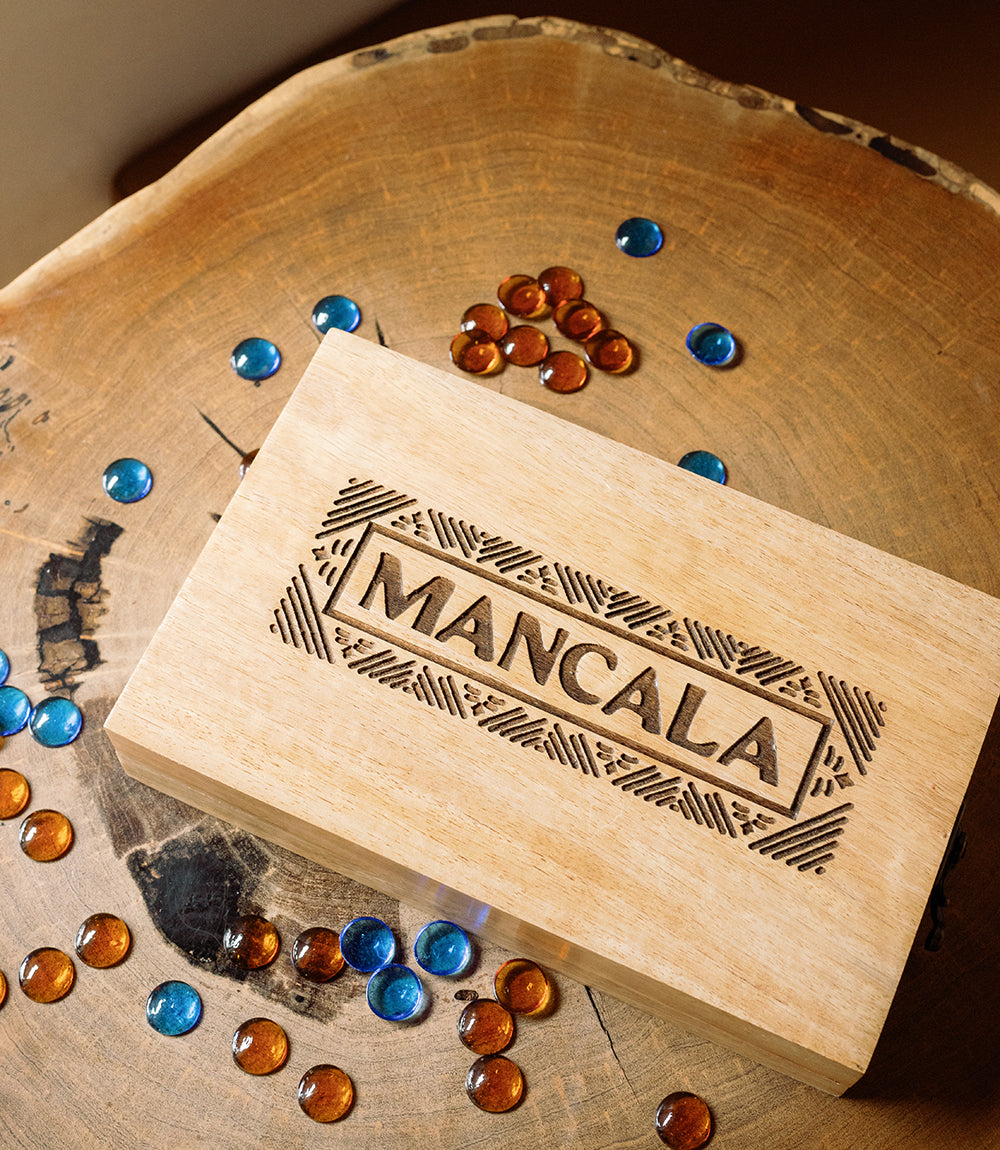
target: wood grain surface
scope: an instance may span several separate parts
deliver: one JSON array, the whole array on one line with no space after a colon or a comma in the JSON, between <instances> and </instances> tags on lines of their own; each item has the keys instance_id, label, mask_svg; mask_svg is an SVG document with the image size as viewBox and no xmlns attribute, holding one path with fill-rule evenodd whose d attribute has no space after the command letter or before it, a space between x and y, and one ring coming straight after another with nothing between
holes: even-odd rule
<instances>
[{"instance_id":1,"label":"wood grain surface","mask_svg":"<svg viewBox=\"0 0 1000 1150\"><path fill-rule=\"evenodd\" d=\"M4 589L0 643L31 700L70 692L85 712L84 735L67 749L45 750L23 732L6 740L0 759L32 782L32 808L57 807L73 819L77 841L62 861L34 864L17 849L17 819L0 825L5 894L0 904L0 967L11 986L0 1013L4 1045L0 1138L6 1146L116 1146L654 1147L653 1110L667 1092L690 1088L713 1106L716 1147L991 1147L1000 1118L997 1088L998 817L996 733L989 739L965 808L969 853L949 879L943 947L932 953L917 940L869 1072L841 1099L831 1098L563 977L553 1015L521 1025L512 1052L529 1082L523 1104L506 1116L479 1113L461 1087L470 1060L454 1034L459 1004L441 994L419 1027L394 1029L368 1014L359 977L312 989L293 977L285 955L300 928L379 913L410 946L422 914L127 780L101 724L237 486L241 456L259 446L319 343L308 316L319 297L341 291L362 306L361 336L447 370L449 343L464 307L490 297L503 276L565 262L583 274L589 295L640 347L639 369L564 397L541 390L532 372L507 370L485 384L670 462L703 447L727 461L731 487L995 596L998 592L996 454L999 232L995 192L924 152L886 148L881 133L707 78L630 37L562 22L495 18L409 37L307 71L248 110L161 181L111 211L0 294L0 449ZM133 928L133 954L110 972L78 966L78 984L63 1002L40 1006L16 989L17 964L36 945L71 947L78 923L97 909L119 912ZM281 930L286 952L272 968L246 975L231 969L220 947L225 922L247 909L267 914ZM310 1123L294 1100L299 1074L321 1061L343 1065L358 1087L354 1111L330 1128ZM243 1075L228 1054L234 1027L259 1014L283 1023L292 1042L289 1067L265 1079ZM162 1039L142 1019L146 993L164 978L186 978L203 993L205 1018L190 1036ZM745 352L732 371L710 374L683 351L684 333L709 318L736 332ZM111 503L99 486L104 466L123 455L146 460L156 476L150 497L129 507ZM249 334L274 338L285 357L279 374L255 387L231 373L229 352ZM640 214L659 220L667 240L656 258L630 260L612 242L619 221ZM505 951L486 943L463 987L485 993ZM539 490L555 502L563 494L543 455L536 461ZM933 791L936 763L922 764Z\"/></svg>"}]
</instances>

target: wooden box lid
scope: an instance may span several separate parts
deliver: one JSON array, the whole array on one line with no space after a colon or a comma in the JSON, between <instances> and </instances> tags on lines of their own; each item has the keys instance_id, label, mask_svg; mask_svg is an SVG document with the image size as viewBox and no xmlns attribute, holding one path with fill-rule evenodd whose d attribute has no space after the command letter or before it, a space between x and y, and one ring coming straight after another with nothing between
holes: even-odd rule
<instances>
[{"instance_id":1,"label":"wooden box lid","mask_svg":"<svg viewBox=\"0 0 1000 1150\"><path fill-rule=\"evenodd\" d=\"M336 331L319 348L106 724L128 773L182 799L833 1093L842 1093L867 1067L910 948L1000 691L1000 602L987 596L483 388Z\"/></svg>"}]
</instances>

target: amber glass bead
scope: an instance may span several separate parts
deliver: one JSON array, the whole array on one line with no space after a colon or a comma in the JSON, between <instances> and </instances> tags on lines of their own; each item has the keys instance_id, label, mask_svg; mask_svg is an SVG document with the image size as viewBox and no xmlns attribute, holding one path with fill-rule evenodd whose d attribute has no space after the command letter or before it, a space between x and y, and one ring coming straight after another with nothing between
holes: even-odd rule
<instances>
[{"instance_id":1,"label":"amber glass bead","mask_svg":"<svg viewBox=\"0 0 1000 1150\"><path fill-rule=\"evenodd\" d=\"M546 357L539 366L539 378L543 385L551 390L562 393L571 393L579 390L586 384L588 377L588 367L579 356L569 351L557 351Z\"/></svg>"},{"instance_id":2,"label":"amber glass bead","mask_svg":"<svg viewBox=\"0 0 1000 1150\"><path fill-rule=\"evenodd\" d=\"M626 337L614 329L606 329L599 332L584 345L588 360L592 365L600 370L614 374L625 373L633 367L635 358L634 348Z\"/></svg>"},{"instance_id":3,"label":"amber glass bead","mask_svg":"<svg viewBox=\"0 0 1000 1150\"><path fill-rule=\"evenodd\" d=\"M483 331L491 340L498 341L505 335L508 329L508 320L503 310L495 305L487 303L481 303L472 306L464 311L460 324L460 330L464 332L476 329Z\"/></svg>"},{"instance_id":4,"label":"amber glass bead","mask_svg":"<svg viewBox=\"0 0 1000 1150\"><path fill-rule=\"evenodd\" d=\"M498 290L498 301L511 314L524 319L532 319L543 315L548 309L545 292L538 280L528 275L517 274L506 277L500 284Z\"/></svg>"},{"instance_id":5,"label":"amber glass bead","mask_svg":"<svg viewBox=\"0 0 1000 1150\"><path fill-rule=\"evenodd\" d=\"M112 967L124 960L130 950L131 940L129 929L122 919L112 914L101 912L90 916L80 925L75 942L75 950L80 959L89 966L102 969Z\"/></svg>"},{"instance_id":6,"label":"amber glass bead","mask_svg":"<svg viewBox=\"0 0 1000 1150\"><path fill-rule=\"evenodd\" d=\"M324 927L313 927L304 931L296 938L291 951L291 961L294 968L302 977L315 982L329 982L342 970L345 961L341 952L338 933Z\"/></svg>"},{"instance_id":7,"label":"amber glass bead","mask_svg":"<svg viewBox=\"0 0 1000 1150\"><path fill-rule=\"evenodd\" d=\"M267 920L257 915L247 915L230 925L226 930L223 941L224 948L231 961L246 969L258 969L268 965L276 958L280 948L280 936L275 926Z\"/></svg>"},{"instance_id":8,"label":"amber glass bead","mask_svg":"<svg viewBox=\"0 0 1000 1150\"><path fill-rule=\"evenodd\" d=\"M567 301L579 299L583 293L583 284L582 279L578 273L571 269L563 266L552 266L539 273L538 280L545 294L548 304L554 308Z\"/></svg>"},{"instance_id":9,"label":"amber glass bead","mask_svg":"<svg viewBox=\"0 0 1000 1150\"><path fill-rule=\"evenodd\" d=\"M0 1006L2 1006L7 994L7 984L6 979L2 972L0 972Z\"/></svg>"},{"instance_id":10,"label":"amber glass bead","mask_svg":"<svg viewBox=\"0 0 1000 1150\"><path fill-rule=\"evenodd\" d=\"M555 310L553 317L557 329L568 338L578 342L584 342L590 339L606 326L606 322L602 314L594 305L583 299L566 301Z\"/></svg>"},{"instance_id":11,"label":"amber glass bead","mask_svg":"<svg viewBox=\"0 0 1000 1150\"><path fill-rule=\"evenodd\" d=\"M342 1070L334 1066L325 1064L313 1067L303 1075L298 1088L298 1099L300 1106L307 1116L318 1122L331 1122L340 1119L350 1109L354 1096L353 1084L349 1076Z\"/></svg>"},{"instance_id":12,"label":"amber glass bead","mask_svg":"<svg viewBox=\"0 0 1000 1150\"><path fill-rule=\"evenodd\" d=\"M518 1065L504 1055L495 1054L482 1056L471 1066L466 1079L466 1090L471 1101L482 1110L494 1113L509 1111L521 1100L524 1087L523 1075Z\"/></svg>"},{"instance_id":13,"label":"amber glass bead","mask_svg":"<svg viewBox=\"0 0 1000 1150\"><path fill-rule=\"evenodd\" d=\"M22 773L12 769L0 769L0 819L6 819L14 817L21 813L27 805L30 798L30 787Z\"/></svg>"},{"instance_id":14,"label":"amber glass bead","mask_svg":"<svg viewBox=\"0 0 1000 1150\"><path fill-rule=\"evenodd\" d=\"M484 332L479 329L460 332L452 339L450 349L451 360L462 370L477 375L490 375L500 370L504 362L499 346Z\"/></svg>"},{"instance_id":15,"label":"amber glass bead","mask_svg":"<svg viewBox=\"0 0 1000 1150\"><path fill-rule=\"evenodd\" d=\"M510 1011L529 1016L539 1016L545 1014L553 1003L554 988L546 974L535 962L522 958L507 960L497 971L493 980L497 1000Z\"/></svg>"},{"instance_id":16,"label":"amber glass bead","mask_svg":"<svg viewBox=\"0 0 1000 1150\"><path fill-rule=\"evenodd\" d=\"M30 952L22 962L19 971L19 982L22 990L27 997L39 1003L49 1003L62 999L71 989L75 980L75 969L70 956L55 948L43 947Z\"/></svg>"},{"instance_id":17,"label":"amber glass bead","mask_svg":"<svg viewBox=\"0 0 1000 1150\"><path fill-rule=\"evenodd\" d=\"M22 822L19 833L19 844L26 855L36 861L44 862L59 859L69 850L73 840L73 830L69 819L57 810L36 810Z\"/></svg>"},{"instance_id":18,"label":"amber glass bead","mask_svg":"<svg viewBox=\"0 0 1000 1150\"><path fill-rule=\"evenodd\" d=\"M265 1018L253 1018L241 1024L234 1033L232 1043L233 1059L239 1068L252 1075L267 1075L279 1069L286 1063L289 1048L287 1036L280 1024Z\"/></svg>"},{"instance_id":19,"label":"amber glass bead","mask_svg":"<svg viewBox=\"0 0 1000 1150\"><path fill-rule=\"evenodd\" d=\"M477 1055L495 1054L509 1046L514 1036L514 1018L508 1009L493 999L478 999L465 1007L459 1019L458 1030L460 1040Z\"/></svg>"},{"instance_id":20,"label":"amber glass bead","mask_svg":"<svg viewBox=\"0 0 1000 1150\"><path fill-rule=\"evenodd\" d=\"M500 342L500 348L506 360L516 366L536 366L549 354L549 342L547 336L539 329L529 325L519 325L510 329L507 334Z\"/></svg>"},{"instance_id":21,"label":"amber glass bead","mask_svg":"<svg viewBox=\"0 0 1000 1150\"><path fill-rule=\"evenodd\" d=\"M660 1103L655 1116L655 1129L660 1139L672 1150L697 1150L705 1144L711 1136L713 1127L711 1113L706 1103L699 1096L686 1092L677 1092L669 1095Z\"/></svg>"},{"instance_id":22,"label":"amber glass bead","mask_svg":"<svg viewBox=\"0 0 1000 1150\"><path fill-rule=\"evenodd\" d=\"M239 471L240 479L243 479L258 454L259 449L255 449L242 456L239 467Z\"/></svg>"}]
</instances>

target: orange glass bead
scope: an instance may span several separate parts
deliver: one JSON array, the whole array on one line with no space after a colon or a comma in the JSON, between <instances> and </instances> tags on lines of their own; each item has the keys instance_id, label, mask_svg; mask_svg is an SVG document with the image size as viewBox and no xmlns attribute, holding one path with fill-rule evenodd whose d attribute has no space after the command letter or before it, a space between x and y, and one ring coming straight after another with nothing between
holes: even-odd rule
<instances>
[{"instance_id":1,"label":"orange glass bead","mask_svg":"<svg viewBox=\"0 0 1000 1150\"><path fill-rule=\"evenodd\" d=\"M264 1075L272 1073L282 1067L287 1060L289 1047L286 1033L280 1025L266 1018L253 1018L241 1024L234 1033L232 1043L233 1059L239 1068L252 1075Z\"/></svg>"},{"instance_id":2,"label":"orange glass bead","mask_svg":"<svg viewBox=\"0 0 1000 1150\"><path fill-rule=\"evenodd\" d=\"M458 1030L460 1040L475 1053L481 1055L498 1053L509 1046L514 1036L514 1020L510 1011L493 999L478 999L465 1007L459 1019Z\"/></svg>"},{"instance_id":3,"label":"orange glass bead","mask_svg":"<svg viewBox=\"0 0 1000 1150\"><path fill-rule=\"evenodd\" d=\"M493 374L502 368L504 361L498 345L484 332L478 328L458 333L451 342L450 353L452 361L462 370L472 374L483 375Z\"/></svg>"},{"instance_id":4,"label":"orange glass bead","mask_svg":"<svg viewBox=\"0 0 1000 1150\"><path fill-rule=\"evenodd\" d=\"M508 322L507 317L502 309L493 304L481 303L472 306L464 312L460 324L460 330L464 332L478 329L486 333L489 338L498 342L506 333L508 329Z\"/></svg>"},{"instance_id":5,"label":"orange glass bead","mask_svg":"<svg viewBox=\"0 0 1000 1150\"><path fill-rule=\"evenodd\" d=\"M112 967L124 960L128 953L131 945L131 938L129 930L123 920L113 914L101 912L90 916L80 925L75 942L75 950L79 958L89 966L101 969Z\"/></svg>"},{"instance_id":6,"label":"orange glass bead","mask_svg":"<svg viewBox=\"0 0 1000 1150\"><path fill-rule=\"evenodd\" d=\"M0 972L0 1006L2 1006L5 1000L7 991L7 984L6 979L2 972Z\"/></svg>"},{"instance_id":7,"label":"orange glass bead","mask_svg":"<svg viewBox=\"0 0 1000 1150\"><path fill-rule=\"evenodd\" d=\"M340 1119L350 1109L354 1096L353 1082L343 1070L331 1065L317 1065L306 1072L300 1081L298 1089L298 1100L300 1106L307 1116L318 1122L331 1122Z\"/></svg>"},{"instance_id":8,"label":"orange glass bead","mask_svg":"<svg viewBox=\"0 0 1000 1150\"><path fill-rule=\"evenodd\" d=\"M633 366L635 357L634 348L626 337L614 329L604 329L586 342L585 347L587 358L593 366L608 373L619 374L626 372Z\"/></svg>"},{"instance_id":9,"label":"orange glass bead","mask_svg":"<svg viewBox=\"0 0 1000 1150\"><path fill-rule=\"evenodd\" d=\"M507 361L517 366L536 366L549 354L549 342L544 332L530 325L520 325L511 328L500 343L500 349Z\"/></svg>"},{"instance_id":10,"label":"orange glass bead","mask_svg":"<svg viewBox=\"0 0 1000 1150\"><path fill-rule=\"evenodd\" d=\"M280 936L275 926L267 920L257 915L246 915L226 929L223 940L223 946L231 961L246 969L258 969L268 965L275 959L280 949Z\"/></svg>"},{"instance_id":11,"label":"orange glass bead","mask_svg":"<svg viewBox=\"0 0 1000 1150\"><path fill-rule=\"evenodd\" d=\"M557 351L546 357L539 366L539 378L543 385L551 390L562 393L570 393L579 390L586 384L588 377L588 368L580 356L568 351Z\"/></svg>"},{"instance_id":12,"label":"orange glass bead","mask_svg":"<svg viewBox=\"0 0 1000 1150\"><path fill-rule=\"evenodd\" d=\"M466 1088L469 1098L478 1108L491 1113L509 1112L522 1098L524 1087L523 1075L518 1065L503 1055L495 1054L481 1057L471 1066L466 1079Z\"/></svg>"},{"instance_id":13,"label":"orange glass bead","mask_svg":"<svg viewBox=\"0 0 1000 1150\"><path fill-rule=\"evenodd\" d=\"M342 970L345 961L341 952L338 933L324 927L313 927L301 932L293 944L291 952L291 961L294 968L302 977L315 982L329 982Z\"/></svg>"},{"instance_id":14,"label":"orange glass bead","mask_svg":"<svg viewBox=\"0 0 1000 1150\"><path fill-rule=\"evenodd\" d=\"M507 311L520 318L531 319L541 316L549 309L544 290L538 281L533 277L521 274L515 274L505 278L498 287L498 301Z\"/></svg>"},{"instance_id":15,"label":"orange glass bead","mask_svg":"<svg viewBox=\"0 0 1000 1150\"><path fill-rule=\"evenodd\" d=\"M69 956L57 948L41 947L29 953L22 962L19 971L19 983L24 994L33 1001L41 1003L50 1003L61 999L70 992L75 980L75 968Z\"/></svg>"},{"instance_id":16,"label":"orange glass bead","mask_svg":"<svg viewBox=\"0 0 1000 1150\"><path fill-rule=\"evenodd\" d=\"M655 1129L660 1139L672 1150L697 1150L705 1144L711 1136L713 1127L711 1113L706 1103L699 1096L686 1092L677 1092L669 1095L660 1103L655 1116Z\"/></svg>"},{"instance_id":17,"label":"orange glass bead","mask_svg":"<svg viewBox=\"0 0 1000 1150\"><path fill-rule=\"evenodd\" d=\"M600 311L591 302L581 299L567 301L555 309L553 319L558 330L568 338L578 342L584 342L590 339L606 326L606 322Z\"/></svg>"},{"instance_id":18,"label":"orange glass bead","mask_svg":"<svg viewBox=\"0 0 1000 1150\"><path fill-rule=\"evenodd\" d=\"M26 855L36 861L44 862L59 859L69 850L73 840L73 830L69 819L57 810L37 810L22 822L19 833L19 844Z\"/></svg>"},{"instance_id":19,"label":"orange glass bead","mask_svg":"<svg viewBox=\"0 0 1000 1150\"><path fill-rule=\"evenodd\" d=\"M259 449L255 449L242 456L239 468L240 479L243 479L252 464L258 453Z\"/></svg>"},{"instance_id":20,"label":"orange glass bead","mask_svg":"<svg viewBox=\"0 0 1000 1150\"><path fill-rule=\"evenodd\" d=\"M567 301L579 299L583 293L583 284L582 279L578 273L571 269L563 266L553 266L546 269L539 274L538 281L545 293L548 304L554 308Z\"/></svg>"},{"instance_id":21,"label":"orange glass bead","mask_svg":"<svg viewBox=\"0 0 1000 1150\"><path fill-rule=\"evenodd\" d=\"M0 769L0 819L6 819L14 817L21 813L27 805L30 798L30 788L24 775L14 769Z\"/></svg>"},{"instance_id":22,"label":"orange glass bead","mask_svg":"<svg viewBox=\"0 0 1000 1150\"><path fill-rule=\"evenodd\" d=\"M535 962L522 958L507 960L497 971L493 980L497 1000L510 1011L531 1016L538 1016L546 1013L552 1004L554 992L553 986L545 973Z\"/></svg>"}]
</instances>

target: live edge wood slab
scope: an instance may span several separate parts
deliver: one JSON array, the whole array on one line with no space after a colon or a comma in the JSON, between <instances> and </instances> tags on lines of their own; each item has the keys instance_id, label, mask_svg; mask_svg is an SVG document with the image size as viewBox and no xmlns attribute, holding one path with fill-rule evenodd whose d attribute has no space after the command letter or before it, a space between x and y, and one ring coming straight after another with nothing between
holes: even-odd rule
<instances>
[{"instance_id":1,"label":"live edge wood slab","mask_svg":"<svg viewBox=\"0 0 1000 1150\"><path fill-rule=\"evenodd\" d=\"M538 411L336 330L325 339L104 726L129 773L165 792L510 947L837 1095L868 1066L1000 693L1000 601Z\"/></svg>"},{"instance_id":2,"label":"live edge wood slab","mask_svg":"<svg viewBox=\"0 0 1000 1150\"><path fill-rule=\"evenodd\" d=\"M529 1083L522 1105L505 1116L483 1115L467 1102L452 986L435 984L433 1012L417 1028L391 1028L366 1010L362 980L348 973L318 989L294 978L286 952L299 929L379 913L409 948L425 913L150 789L123 774L102 724L238 486L241 456L260 446L319 345L308 316L319 297L342 291L362 306L358 336L444 370L462 309L491 295L504 275L565 262L582 272L589 295L640 347L639 369L624 378L598 377L572 397L545 392L532 372L508 370L483 382L454 374L468 391L494 390L674 464L689 449L711 448L729 465L729 488L992 595L1000 594L995 417L1000 376L1000 227L996 193L942 160L877 130L706 75L632 36L560 21L501 17L431 30L337 59L296 77L242 115L157 184L124 202L0 293L0 644L31 699L70 692L86 713L80 740L53 752L23 733L7 739L0 762L28 775L35 807L64 809L77 831L71 853L55 864L32 864L17 847L17 819L0 824L0 967L11 988L0 1010L0 1143L49 1150L54 1130L70 1146L363 1147L447 1150L650 1150L654 1109L667 1092L688 1088L708 1099L716 1118L714 1150L939 1149L943 1144L993 1150L1000 1121L1000 979L998 731L990 732L962 814L969 850L947 879L942 948L925 950L932 916L925 914L867 1073L839 1099L569 977L556 975L561 1001L551 1018L519 1027L513 1052ZM49 1007L29 1002L15 986L19 961L40 944L69 948L82 919L103 909L119 912L133 929L133 953L114 971L83 968L69 997ZM301 1115L294 1097L299 1074L319 1061L341 1064L357 1083L355 1108L326 1131ZM239 1023L264 1014L285 1026L293 1049L284 1071L253 1080L233 1067L228 1046ZM270 916L282 930L283 954L265 971L235 972L220 949L226 919L249 910ZM143 1021L145 995L165 977L190 980L206 1003L199 1029L180 1040L156 1036ZM684 332L706 318L724 322L740 336L744 358L731 372L709 373L684 352ZM152 494L133 506L114 505L99 489L102 468L122 455L143 458L155 472ZM281 371L256 387L229 371L229 352L245 335L269 335L284 355ZM632 261L613 247L614 228L631 214L656 217L667 236L658 256ZM759 857L761 881L837 889L842 845L822 876ZM481 936L478 965L461 987L489 994L491 974L511 951ZM857 800L880 781L881 740L867 776L841 791L857 819L882 817ZM656 806L592 774L579 787L643 809ZM577 544L552 560L611 580ZM876 695L883 677L849 678L839 660L815 668ZM844 956L835 922L824 977L836 985ZM565 488L540 457L536 481L557 501ZM665 806L655 809L679 835L699 831ZM844 850L870 849L852 821L840 837ZM923 757L929 802L938 804L937 763ZM714 904L718 924L745 920L744 908ZM955 680L942 702L963 705L969 682ZM311 670L354 678L342 657ZM546 753L523 751L536 770L555 771ZM292 654L269 632L269 658ZM281 572L276 608L298 568ZM729 856L752 855L741 830ZM721 629L722 614L690 617ZM661 570L643 593L667 586ZM695 778L699 794L723 789Z\"/></svg>"}]
</instances>

